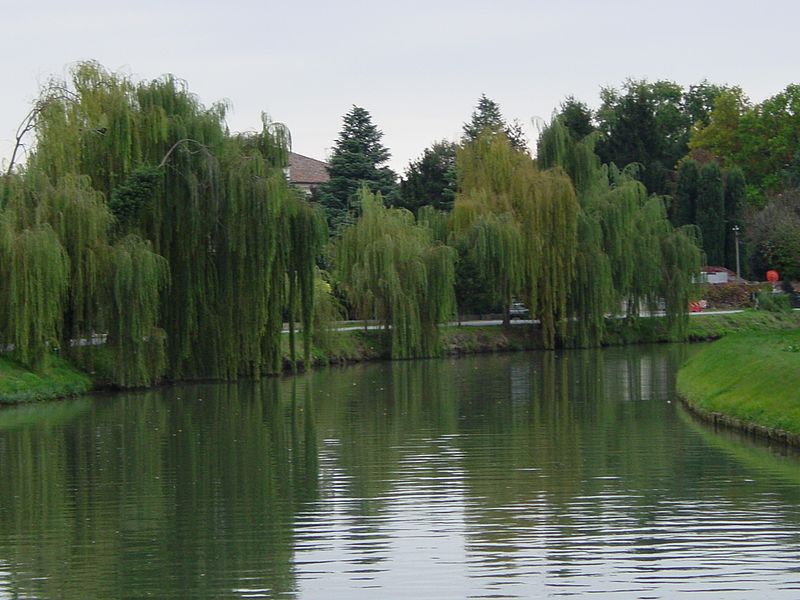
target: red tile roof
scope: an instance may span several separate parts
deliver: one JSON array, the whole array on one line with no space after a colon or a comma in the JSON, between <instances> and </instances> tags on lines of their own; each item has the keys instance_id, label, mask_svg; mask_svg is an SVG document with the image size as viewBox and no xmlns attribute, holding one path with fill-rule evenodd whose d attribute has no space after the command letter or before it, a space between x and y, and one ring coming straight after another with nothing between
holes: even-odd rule
<instances>
[{"instance_id":1,"label":"red tile roof","mask_svg":"<svg viewBox=\"0 0 800 600\"><path fill-rule=\"evenodd\" d=\"M318 185L326 182L330 179L327 168L327 163L292 152L289 152L289 179L290 183L297 184Z\"/></svg>"}]
</instances>

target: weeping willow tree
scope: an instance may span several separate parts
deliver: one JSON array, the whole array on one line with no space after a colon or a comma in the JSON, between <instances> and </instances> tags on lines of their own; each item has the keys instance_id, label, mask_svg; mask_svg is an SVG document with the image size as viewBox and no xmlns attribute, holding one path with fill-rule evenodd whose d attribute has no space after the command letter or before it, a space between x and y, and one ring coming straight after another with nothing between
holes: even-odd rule
<instances>
[{"instance_id":1,"label":"weeping willow tree","mask_svg":"<svg viewBox=\"0 0 800 600\"><path fill-rule=\"evenodd\" d=\"M336 333L336 323L344 319L344 309L334 293L330 280L330 274L317 268L314 283L315 287L313 325L313 344L328 356L340 355L342 346L346 339Z\"/></svg>"},{"instance_id":2,"label":"weeping willow tree","mask_svg":"<svg viewBox=\"0 0 800 600\"><path fill-rule=\"evenodd\" d=\"M225 104L204 107L182 82L170 76L142 83L108 72L95 63L81 63L73 69L70 81L50 81L37 104L34 147L24 171L26 200L13 209L26 228L45 222L54 230L70 262L68 300L62 320L65 339L84 336L93 331L107 331L117 360L128 363L116 374L120 384L134 385L157 376L164 363L171 378L226 378L280 370L280 332L285 313L299 316L308 337L312 332L314 258L325 235L319 216L288 185L282 172L287 160L289 132L264 118L262 130L255 134L231 136L225 124Z\"/></svg>"},{"instance_id":3,"label":"weeping willow tree","mask_svg":"<svg viewBox=\"0 0 800 600\"><path fill-rule=\"evenodd\" d=\"M540 165L548 167L561 166L575 183L580 209L578 224L578 255L570 302L569 313L576 319L571 342L580 346L597 345L603 341L605 314L616 314L623 306L627 317L637 319L643 307L653 311L664 301L669 329L676 337L685 332L687 304L691 285L691 275L699 269L699 253L691 231L685 229L675 230L669 223L662 199L648 196L647 191L637 179L635 170L628 168L621 171L614 165L602 165L594 151L594 138L590 136L579 141L573 139L558 118L540 136L538 158Z\"/></svg>"},{"instance_id":4,"label":"weeping willow tree","mask_svg":"<svg viewBox=\"0 0 800 600\"><path fill-rule=\"evenodd\" d=\"M469 249L466 255L474 258L494 289L502 296L506 306L512 294L518 296L525 301L533 315L540 320L544 345L549 348L555 347L557 335L565 335L568 298L575 272L578 204L573 186L568 176L559 167L541 172L527 154L514 150L503 135L483 135L473 142L464 146L457 155L457 168L459 188L451 221L454 240L464 240Z\"/></svg>"},{"instance_id":5,"label":"weeping willow tree","mask_svg":"<svg viewBox=\"0 0 800 600\"><path fill-rule=\"evenodd\" d=\"M288 285L288 308L290 344L290 355L293 365L296 361L295 336L295 320L298 315L303 326L303 358L305 366L310 364L312 343L314 339L316 325L326 326L322 316L330 313L330 305L321 306L319 311L315 308L320 277L318 269L309 269L307 265L313 265L327 237L326 219L323 207L303 202L294 202L289 217L288 227L290 244L285 250L287 254L286 258Z\"/></svg>"},{"instance_id":6,"label":"weeping willow tree","mask_svg":"<svg viewBox=\"0 0 800 600\"><path fill-rule=\"evenodd\" d=\"M460 260L465 261L474 266L480 274L481 284L485 286L493 304L498 304L505 308L509 306L513 295L521 290L522 260L522 240L520 228L509 213L496 214L488 213L477 216L467 229L454 231L453 244L460 252Z\"/></svg>"},{"instance_id":7,"label":"weeping willow tree","mask_svg":"<svg viewBox=\"0 0 800 600\"><path fill-rule=\"evenodd\" d=\"M57 347L60 336L62 312L69 278L69 263L68 258L53 229L46 223L20 229L10 211L3 209L0 213L0 342L13 346L15 355L22 363L37 369L42 366L49 345Z\"/></svg>"},{"instance_id":8,"label":"weeping willow tree","mask_svg":"<svg viewBox=\"0 0 800 600\"><path fill-rule=\"evenodd\" d=\"M19 305L33 309L33 315L45 322L51 348L60 348L80 366L91 367L92 358L91 345L96 333L108 332L108 346L111 352L111 381L122 386L139 386L153 383L164 371L163 360L141 362L145 354L163 356L163 332L157 331L159 293L167 282L167 265L136 236L130 236L123 245L112 245L108 239L113 217L101 193L93 189L88 177L67 173L54 181L36 169L30 169L16 176L15 193L5 193L7 201L3 211L6 222L12 225L17 240L28 240L25 246L16 248L17 261L9 263L6 295ZM33 351L39 360L44 350L41 336L23 339L7 334L5 339L14 339L23 361L35 367L41 360L29 361L26 354ZM51 257L47 270L28 271L27 267L43 256ZM38 308L40 297L46 298L51 308L46 319ZM10 323L22 324L26 318L13 312L8 316ZM32 281L23 288L15 287L17 277L30 277ZM34 281L42 287L40 293L31 287ZM121 252L120 248L133 249L137 252Z\"/></svg>"},{"instance_id":9,"label":"weeping willow tree","mask_svg":"<svg viewBox=\"0 0 800 600\"><path fill-rule=\"evenodd\" d=\"M108 232L113 219L102 194L93 189L88 177L68 174L54 182L36 171L31 171L29 186L30 194L25 200L25 206L18 204L14 207L19 213L33 208L33 222L48 222L56 233L61 244L69 257L70 273L67 300L63 317L63 346L70 349L70 340L79 339L103 330L106 324L104 310L107 297L107 263L109 252ZM76 345L70 352L80 353L82 346Z\"/></svg>"},{"instance_id":10,"label":"weeping willow tree","mask_svg":"<svg viewBox=\"0 0 800 600\"><path fill-rule=\"evenodd\" d=\"M449 234L449 211L439 210L430 205L421 206L417 211L417 222L429 228L434 240L443 243L447 243Z\"/></svg>"},{"instance_id":11,"label":"weeping willow tree","mask_svg":"<svg viewBox=\"0 0 800 600\"><path fill-rule=\"evenodd\" d=\"M374 195L365 188L360 191L361 216L357 222L346 229L336 245L337 274L351 303L361 317L378 319L390 330L392 358L430 357L439 353L438 324L452 316L455 303L453 291L455 254L451 247L435 242L430 227L415 223L413 214L403 209L389 209L384 207L380 194Z\"/></svg>"},{"instance_id":12,"label":"weeping willow tree","mask_svg":"<svg viewBox=\"0 0 800 600\"><path fill-rule=\"evenodd\" d=\"M115 351L115 359L113 367L113 379L119 386L130 387L151 384L153 373L163 373L165 368L164 341L164 332L156 326L159 313L159 292L168 286L169 268L164 258L152 252L151 244L134 235L129 235L115 243L110 250L109 261L109 321L108 342Z\"/></svg>"}]
</instances>

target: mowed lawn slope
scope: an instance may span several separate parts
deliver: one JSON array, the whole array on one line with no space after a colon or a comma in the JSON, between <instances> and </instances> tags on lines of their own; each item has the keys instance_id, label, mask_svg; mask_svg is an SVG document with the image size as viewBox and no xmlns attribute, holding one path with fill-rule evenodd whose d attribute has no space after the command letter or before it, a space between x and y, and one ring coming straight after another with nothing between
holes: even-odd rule
<instances>
[{"instance_id":1,"label":"mowed lawn slope","mask_svg":"<svg viewBox=\"0 0 800 600\"><path fill-rule=\"evenodd\" d=\"M749 423L794 434L800 434L800 329L762 333L739 333L727 335L691 358L678 374L678 391L689 404L704 411L719 413Z\"/></svg>"}]
</instances>

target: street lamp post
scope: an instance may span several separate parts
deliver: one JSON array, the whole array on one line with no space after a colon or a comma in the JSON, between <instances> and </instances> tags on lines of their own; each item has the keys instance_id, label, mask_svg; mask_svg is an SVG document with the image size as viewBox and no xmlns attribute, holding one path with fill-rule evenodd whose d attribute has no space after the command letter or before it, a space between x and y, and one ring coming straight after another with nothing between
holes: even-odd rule
<instances>
[{"instance_id":1,"label":"street lamp post","mask_svg":"<svg viewBox=\"0 0 800 600\"><path fill-rule=\"evenodd\" d=\"M739 235L740 229L738 225L735 225L731 228L735 235L735 248L736 266L736 270L737 278L741 278L740 273L740 267L739 244Z\"/></svg>"}]
</instances>

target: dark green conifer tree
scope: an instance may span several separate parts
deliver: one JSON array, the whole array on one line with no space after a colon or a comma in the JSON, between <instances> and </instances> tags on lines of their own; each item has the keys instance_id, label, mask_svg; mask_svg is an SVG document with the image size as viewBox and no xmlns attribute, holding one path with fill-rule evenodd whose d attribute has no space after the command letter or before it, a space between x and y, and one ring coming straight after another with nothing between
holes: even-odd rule
<instances>
[{"instance_id":1,"label":"dark green conifer tree","mask_svg":"<svg viewBox=\"0 0 800 600\"><path fill-rule=\"evenodd\" d=\"M580 140L584 138L595 130L593 123L593 113L586 104L578 100L573 96L568 96L561 105L559 112L559 118L563 125L576 140Z\"/></svg>"},{"instance_id":2,"label":"dark green conifer tree","mask_svg":"<svg viewBox=\"0 0 800 600\"><path fill-rule=\"evenodd\" d=\"M343 127L335 143L329 163L330 180L320 188L320 200L325 209L330 228L335 235L345 226L354 222L359 213L358 199L361 188L365 185L372 193L380 193L389 204L393 204L396 194L396 175L386 164L391 155L389 150L382 144L383 134L372 121L370 113L363 108L354 105L343 119Z\"/></svg>"},{"instance_id":3,"label":"dark green conifer tree","mask_svg":"<svg viewBox=\"0 0 800 600\"><path fill-rule=\"evenodd\" d=\"M435 143L424 151L422 156L410 163L404 178L400 182L399 196L394 205L406 208L416 213L417 209L425 205L429 205L438 210L452 210L456 192L456 144L444 140Z\"/></svg>"},{"instance_id":4,"label":"dark green conifer tree","mask_svg":"<svg viewBox=\"0 0 800 600\"><path fill-rule=\"evenodd\" d=\"M528 152L528 144L520 123L517 119L509 125L503 117L498 103L488 98L485 94L481 94L476 107L471 116L470 120L463 125L463 143L475 142L482 134L488 131L492 134L504 134L508 139L512 147L516 150Z\"/></svg>"},{"instance_id":5,"label":"dark green conifer tree","mask_svg":"<svg viewBox=\"0 0 800 600\"><path fill-rule=\"evenodd\" d=\"M726 171L724 175L725 183L725 266L732 270L736 270L736 235L733 227L740 227L740 237L743 233L742 212L746 203L746 184L743 171L739 168L734 168ZM740 268L744 261L744 257L740 255Z\"/></svg>"},{"instance_id":6,"label":"dark green conifer tree","mask_svg":"<svg viewBox=\"0 0 800 600\"><path fill-rule=\"evenodd\" d=\"M696 161L690 159L686 159L680 163L675 194L672 202L671 211L672 221L675 226L680 226L696 223L697 200L699 191L699 184L700 174L698 165Z\"/></svg>"},{"instance_id":7,"label":"dark green conifer tree","mask_svg":"<svg viewBox=\"0 0 800 600\"><path fill-rule=\"evenodd\" d=\"M706 256L706 265L721 266L725 261L726 220L725 211L725 197L722 177L719 166L712 162L703 166L700 171L696 212L696 223L700 230L702 237L702 246Z\"/></svg>"}]
</instances>

